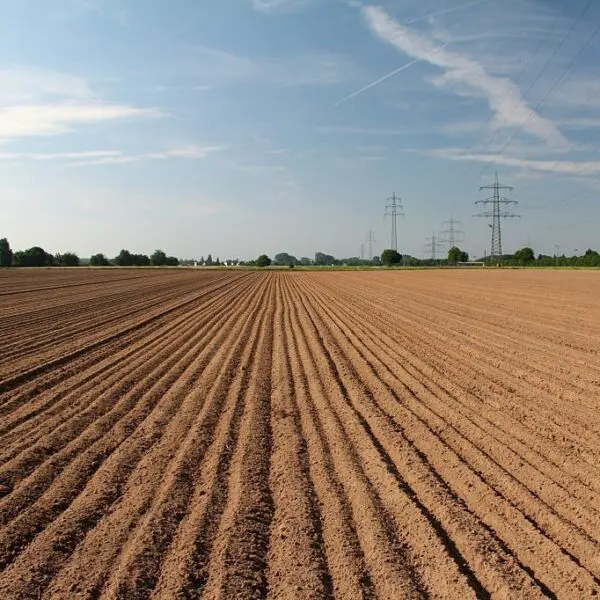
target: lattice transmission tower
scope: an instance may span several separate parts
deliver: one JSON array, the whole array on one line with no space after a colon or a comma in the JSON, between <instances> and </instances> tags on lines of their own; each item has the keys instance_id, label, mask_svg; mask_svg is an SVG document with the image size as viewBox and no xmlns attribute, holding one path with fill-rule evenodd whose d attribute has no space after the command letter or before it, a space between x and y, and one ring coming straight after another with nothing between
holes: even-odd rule
<instances>
[{"instance_id":1,"label":"lattice transmission tower","mask_svg":"<svg viewBox=\"0 0 600 600\"><path fill-rule=\"evenodd\" d=\"M465 240L461 237L466 233L462 229L456 228L462 226L461 222L453 218L443 222L442 226L446 228L441 231L441 236L440 241L447 244L449 250L459 244L464 244Z\"/></svg>"},{"instance_id":2,"label":"lattice transmission tower","mask_svg":"<svg viewBox=\"0 0 600 600\"><path fill-rule=\"evenodd\" d=\"M403 208L400 198L396 196L395 191L391 197L387 199L386 203L385 216L389 216L392 218L391 235L391 243L390 248L398 252L397 220L397 216L401 216L404 217Z\"/></svg>"},{"instance_id":3,"label":"lattice transmission tower","mask_svg":"<svg viewBox=\"0 0 600 600\"><path fill-rule=\"evenodd\" d=\"M516 205L519 203L500 194L504 190L512 191L513 187L500 184L498 180L498 174L496 171L494 184L480 187L480 191L485 189L493 190L493 195L484 200L476 201L474 204L491 205L491 209L473 216L492 219L491 230L491 244L490 261L502 259L502 243L501 220L505 218L516 218L520 216L502 208L503 206Z\"/></svg>"},{"instance_id":4,"label":"lattice transmission tower","mask_svg":"<svg viewBox=\"0 0 600 600\"><path fill-rule=\"evenodd\" d=\"M367 233L366 237L365 242L368 246L369 250L369 256L366 258L370 261L374 258L373 251L373 246L376 242L375 235L373 231L369 230Z\"/></svg>"},{"instance_id":5,"label":"lattice transmission tower","mask_svg":"<svg viewBox=\"0 0 600 600\"><path fill-rule=\"evenodd\" d=\"M434 232L431 237L427 239L427 243L425 246L425 250L430 256L431 260L437 260L437 253L442 250L442 246L439 237Z\"/></svg>"}]
</instances>

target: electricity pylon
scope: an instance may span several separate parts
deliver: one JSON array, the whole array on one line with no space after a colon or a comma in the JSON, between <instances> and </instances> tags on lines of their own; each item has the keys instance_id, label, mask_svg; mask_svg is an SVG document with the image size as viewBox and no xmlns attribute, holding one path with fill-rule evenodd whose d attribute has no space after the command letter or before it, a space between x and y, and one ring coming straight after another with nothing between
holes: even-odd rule
<instances>
[{"instance_id":1,"label":"electricity pylon","mask_svg":"<svg viewBox=\"0 0 600 600\"><path fill-rule=\"evenodd\" d=\"M446 243L449 251L452 247L457 247L457 244L464 244L465 240L460 236L464 235L464 231L455 227L463 224L459 221L452 218L449 220L443 222L442 226L447 228L440 232L442 236L439 241Z\"/></svg>"},{"instance_id":2,"label":"electricity pylon","mask_svg":"<svg viewBox=\"0 0 600 600\"><path fill-rule=\"evenodd\" d=\"M430 258L435 261L437 258L437 252L441 250L441 244L438 237L434 232L431 237L426 239L428 243L425 246L425 250L430 254Z\"/></svg>"},{"instance_id":3,"label":"electricity pylon","mask_svg":"<svg viewBox=\"0 0 600 600\"><path fill-rule=\"evenodd\" d=\"M397 215L404 217L403 208L400 198L396 196L395 191L392 196L393 197L388 198L386 202L385 216L392 216L391 241L390 248L396 251L398 250L397 221Z\"/></svg>"},{"instance_id":4,"label":"electricity pylon","mask_svg":"<svg viewBox=\"0 0 600 600\"><path fill-rule=\"evenodd\" d=\"M493 190L493 195L485 200L476 201L475 204L492 205L491 209L473 216L477 217L492 218L492 223L490 226L492 230L490 261L502 259L502 246L501 219L506 218L515 218L521 216L502 209L501 206L515 205L519 202L507 198L501 195L501 190L514 190L511 186L501 185L498 180L498 174L496 171L494 184L480 187L480 191L486 189Z\"/></svg>"},{"instance_id":5,"label":"electricity pylon","mask_svg":"<svg viewBox=\"0 0 600 600\"><path fill-rule=\"evenodd\" d=\"M373 245L376 241L374 232L370 230L367 232L367 236L365 242L368 244L369 252L368 260L371 261L373 258Z\"/></svg>"}]
</instances>

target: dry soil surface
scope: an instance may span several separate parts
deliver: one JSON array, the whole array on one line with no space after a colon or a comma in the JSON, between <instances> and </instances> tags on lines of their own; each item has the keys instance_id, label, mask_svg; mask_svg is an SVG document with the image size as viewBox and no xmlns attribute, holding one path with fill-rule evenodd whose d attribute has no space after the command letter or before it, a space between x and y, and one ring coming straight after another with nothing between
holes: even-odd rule
<instances>
[{"instance_id":1,"label":"dry soil surface","mask_svg":"<svg viewBox=\"0 0 600 600\"><path fill-rule=\"evenodd\" d=\"M600 590L600 272L491 271L295 272L76 269L0 271L0 599L86 599L271 598L327 599L476 598L594 598Z\"/></svg>"}]
</instances>

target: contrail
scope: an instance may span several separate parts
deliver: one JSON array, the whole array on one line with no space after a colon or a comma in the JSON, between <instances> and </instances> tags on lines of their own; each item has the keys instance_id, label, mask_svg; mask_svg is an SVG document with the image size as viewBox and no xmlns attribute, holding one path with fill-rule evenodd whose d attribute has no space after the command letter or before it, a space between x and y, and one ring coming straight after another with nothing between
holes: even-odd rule
<instances>
[{"instance_id":1,"label":"contrail","mask_svg":"<svg viewBox=\"0 0 600 600\"><path fill-rule=\"evenodd\" d=\"M422 62L426 57L422 59L416 59L409 62L387 74L379 78L373 82L354 92L337 102L332 106L336 107L368 90L391 77L401 72L419 62ZM429 56L449 45L449 42L431 51L427 56ZM482 1L484 0L477 0Z\"/></svg>"},{"instance_id":2,"label":"contrail","mask_svg":"<svg viewBox=\"0 0 600 600\"><path fill-rule=\"evenodd\" d=\"M473 1L453 7L435 12L421 17L416 18L403 24L406 25L410 25L433 17L438 16L459 10L482 3L489 0L473 0Z\"/></svg>"}]
</instances>

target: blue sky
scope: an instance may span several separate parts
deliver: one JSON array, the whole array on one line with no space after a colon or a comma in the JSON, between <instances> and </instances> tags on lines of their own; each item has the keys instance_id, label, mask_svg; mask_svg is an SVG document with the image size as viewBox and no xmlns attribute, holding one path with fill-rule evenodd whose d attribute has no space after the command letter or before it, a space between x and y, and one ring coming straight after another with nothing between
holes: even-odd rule
<instances>
[{"instance_id":1,"label":"blue sky","mask_svg":"<svg viewBox=\"0 0 600 600\"><path fill-rule=\"evenodd\" d=\"M394 0L375 2L352 0L191 0L0 0L0 196L2 204L1 236L7 236L16 249L37 244L52 252L74 250L84 257L99 251L114 257L122 247L147 254L159 247L180 257L245 257L287 251L301 257L322 251L340 256L357 256L368 229L375 231L377 252L389 246L389 224L383 216L386 197L394 191L403 198L405 217L399 223L399 249L421 257L427 240L451 216L462 221L466 250L479 257L489 245L487 222L474 218L480 185L490 183L497 168L501 181L514 186L520 218L503 222L505 252L530 243L536 251L552 254L557 243L563 253L599 246L600 135L600 2L585 0Z\"/></svg>"}]
</instances>

